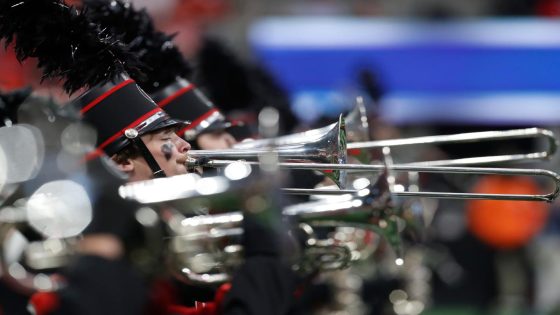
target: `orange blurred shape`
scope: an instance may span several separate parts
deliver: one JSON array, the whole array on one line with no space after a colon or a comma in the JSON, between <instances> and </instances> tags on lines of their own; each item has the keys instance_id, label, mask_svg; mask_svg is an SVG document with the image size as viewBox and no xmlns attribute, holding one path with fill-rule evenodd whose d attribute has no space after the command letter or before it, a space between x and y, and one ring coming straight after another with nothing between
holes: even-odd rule
<instances>
[{"instance_id":1,"label":"orange blurred shape","mask_svg":"<svg viewBox=\"0 0 560 315\"><path fill-rule=\"evenodd\" d=\"M523 246L536 234L542 229L546 222L548 215L549 205L543 202L502 200L469 200L466 204L468 227L472 233L487 244L500 249L511 249ZM518 177L494 175L489 175L481 178L475 185L472 192L477 193L516 194L542 194L541 190L532 178L526 177Z\"/></svg>"}]
</instances>

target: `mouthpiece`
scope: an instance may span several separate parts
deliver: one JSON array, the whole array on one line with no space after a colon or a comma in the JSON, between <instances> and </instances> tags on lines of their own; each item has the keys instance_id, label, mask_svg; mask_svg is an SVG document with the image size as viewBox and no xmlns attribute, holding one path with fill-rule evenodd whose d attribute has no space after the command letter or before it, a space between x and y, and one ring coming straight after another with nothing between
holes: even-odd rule
<instances>
[{"instance_id":1,"label":"mouthpiece","mask_svg":"<svg viewBox=\"0 0 560 315\"><path fill-rule=\"evenodd\" d=\"M207 157L199 157L195 158L193 157L187 156L184 163L186 165L188 173L189 172L199 172L201 167L205 165L209 162L209 158Z\"/></svg>"}]
</instances>

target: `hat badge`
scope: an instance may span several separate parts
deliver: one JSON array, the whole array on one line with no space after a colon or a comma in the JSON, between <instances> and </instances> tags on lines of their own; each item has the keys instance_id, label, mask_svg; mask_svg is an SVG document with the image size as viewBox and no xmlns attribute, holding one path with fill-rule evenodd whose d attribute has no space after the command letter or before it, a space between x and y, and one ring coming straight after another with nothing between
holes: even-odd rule
<instances>
[{"instance_id":1,"label":"hat badge","mask_svg":"<svg viewBox=\"0 0 560 315\"><path fill-rule=\"evenodd\" d=\"M130 129L126 129L124 133L127 138L132 139L136 138L138 136L138 132L137 130L133 128L128 128Z\"/></svg>"}]
</instances>

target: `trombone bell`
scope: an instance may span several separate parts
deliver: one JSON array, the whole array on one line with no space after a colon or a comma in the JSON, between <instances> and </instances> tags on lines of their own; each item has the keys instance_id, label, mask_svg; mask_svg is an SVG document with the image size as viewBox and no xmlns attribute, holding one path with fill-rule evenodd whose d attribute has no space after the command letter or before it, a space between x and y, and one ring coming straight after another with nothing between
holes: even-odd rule
<instances>
[{"instance_id":1,"label":"trombone bell","mask_svg":"<svg viewBox=\"0 0 560 315\"><path fill-rule=\"evenodd\" d=\"M212 150L189 150L186 164L188 169L194 169L201 166L206 166L213 167L210 161L231 160L246 160L257 163L256 161L262 156L269 153L276 153L279 159L285 162L312 163L319 163L332 165L345 164L347 160L345 119L339 115L339 121L331 127L329 131L310 142L295 144L269 149L263 148L250 150L246 149ZM346 181L346 170L340 169L332 169L324 168L321 170L325 175L333 180L339 187L344 188Z\"/></svg>"}]
</instances>

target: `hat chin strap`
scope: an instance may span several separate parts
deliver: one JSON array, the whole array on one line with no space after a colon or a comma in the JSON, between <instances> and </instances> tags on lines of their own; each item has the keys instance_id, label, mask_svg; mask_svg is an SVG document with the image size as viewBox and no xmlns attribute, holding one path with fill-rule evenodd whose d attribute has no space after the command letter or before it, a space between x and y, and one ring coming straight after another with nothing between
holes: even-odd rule
<instances>
[{"instance_id":1,"label":"hat chin strap","mask_svg":"<svg viewBox=\"0 0 560 315\"><path fill-rule=\"evenodd\" d=\"M137 137L130 139L135 146L139 149L142 156L143 156L151 170L152 170L152 174L153 178L162 178L167 177L165 173L160 167L147 147L140 137Z\"/></svg>"}]
</instances>

